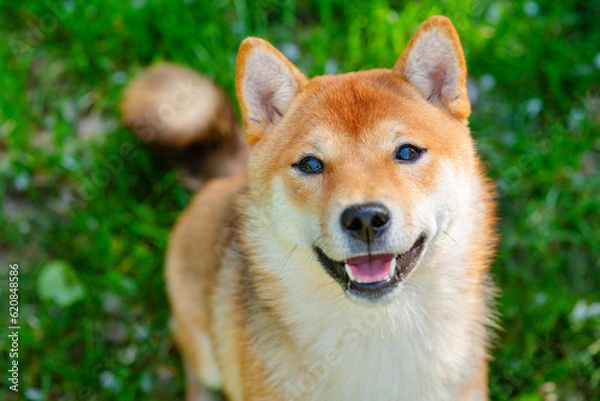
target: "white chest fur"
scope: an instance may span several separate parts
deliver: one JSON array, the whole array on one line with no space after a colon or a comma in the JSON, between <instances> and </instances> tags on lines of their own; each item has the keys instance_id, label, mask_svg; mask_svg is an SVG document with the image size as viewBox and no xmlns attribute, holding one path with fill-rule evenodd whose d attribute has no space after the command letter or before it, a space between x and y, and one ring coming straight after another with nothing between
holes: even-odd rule
<instances>
[{"instance_id":1,"label":"white chest fur","mask_svg":"<svg viewBox=\"0 0 600 401\"><path fill-rule=\"evenodd\" d=\"M283 353L276 349L267 350L273 356L267 360L278 361L271 366L272 380L285 389L288 400L384 400L431 401L456 400L460 388L471 375L485 353L484 340L485 330L473 313L479 316L481 307L476 301L460 296L461 288L452 288L453 279L423 281L433 273L424 265L420 272L415 272L393 304L376 308L368 308L351 303L340 291L332 291L338 284L333 282L330 289L304 287L303 283L296 283L294 290L305 294L290 297L290 299L309 299L302 304L287 304L286 324L290 329L298 350L298 354ZM324 294L331 294L331 299L325 299Z\"/></svg>"}]
</instances>

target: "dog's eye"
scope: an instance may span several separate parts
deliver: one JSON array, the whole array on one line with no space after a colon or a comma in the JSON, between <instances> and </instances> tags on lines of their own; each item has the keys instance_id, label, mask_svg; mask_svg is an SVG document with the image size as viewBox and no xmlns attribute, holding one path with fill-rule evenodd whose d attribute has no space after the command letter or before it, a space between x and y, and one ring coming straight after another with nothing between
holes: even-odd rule
<instances>
[{"instance_id":1,"label":"dog's eye","mask_svg":"<svg viewBox=\"0 0 600 401\"><path fill-rule=\"evenodd\" d=\"M314 156L305 156L292 166L302 171L301 172L309 174L317 174L322 172L324 168L324 164L321 160Z\"/></svg>"},{"instance_id":2,"label":"dog's eye","mask_svg":"<svg viewBox=\"0 0 600 401\"><path fill-rule=\"evenodd\" d=\"M415 146L411 145L402 145L397 151L395 157L397 161L404 162L414 162L420 157L424 150Z\"/></svg>"}]
</instances>

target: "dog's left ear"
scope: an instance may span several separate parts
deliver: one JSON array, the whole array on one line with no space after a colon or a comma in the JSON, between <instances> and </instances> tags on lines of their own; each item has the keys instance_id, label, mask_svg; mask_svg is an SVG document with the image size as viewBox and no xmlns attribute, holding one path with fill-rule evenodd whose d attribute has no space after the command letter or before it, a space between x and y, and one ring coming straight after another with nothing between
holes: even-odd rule
<instances>
[{"instance_id":1,"label":"dog's left ear","mask_svg":"<svg viewBox=\"0 0 600 401\"><path fill-rule=\"evenodd\" d=\"M236 73L236 91L241 108L246 140L252 147L270 127L277 123L287 110L296 94L307 81L306 77L270 43L262 39L250 37L242 42L238 55Z\"/></svg>"},{"instance_id":2,"label":"dog's left ear","mask_svg":"<svg viewBox=\"0 0 600 401\"><path fill-rule=\"evenodd\" d=\"M466 85L467 73L465 60L458 33L449 19L442 16L434 16L423 22L409 43L406 49L394 67L394 71L402 75L431 103L445 110L459 120L466 120L470 114L470 103L468 98Z\"/></svg>"}]
</instances>

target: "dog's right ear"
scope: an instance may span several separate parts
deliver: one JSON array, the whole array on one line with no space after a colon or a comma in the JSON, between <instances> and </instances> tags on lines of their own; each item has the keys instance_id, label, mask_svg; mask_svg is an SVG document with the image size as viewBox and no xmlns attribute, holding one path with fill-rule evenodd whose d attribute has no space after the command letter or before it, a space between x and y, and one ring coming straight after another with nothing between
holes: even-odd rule
<instances>
[{"instance_id":1,"label":"dog's right ear","mask_svg":"<svg viewBox=\"0 0 600 401\"><path fill-rule=\"evenodd\" d=\"M251 37L244 40L241 44L237 59L236 78L236 91L241 108L246 140L251 147L262 137L263 133L278 121L287 110L292 100L298 91L306 82L307 78L269 42L261 39Z\"/></svg>"}]
</instances>

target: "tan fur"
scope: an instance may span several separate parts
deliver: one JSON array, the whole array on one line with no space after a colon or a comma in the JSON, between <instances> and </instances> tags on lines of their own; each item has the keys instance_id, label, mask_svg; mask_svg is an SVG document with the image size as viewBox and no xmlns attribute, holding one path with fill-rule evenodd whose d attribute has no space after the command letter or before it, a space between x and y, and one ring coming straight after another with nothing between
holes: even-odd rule
<instances>
[{"instance_id":1,"label":"tan fur","mask_svg":"<svg viewBox=\"0 0 600 401\"><path fill-rule=\"evenodd\" d=\"M128 86L124 94L121 106L123 124L131 129L145 143L149 144L169 161L175 167L183 171L184 184L197 191L206 180L216 177L230 175L244 170L247 159L247 147L242 139L241 129L232 108L223 91L208 79L189 69L166 63L161 63L150 68Z\"/></svg>"},{"instance_id":2,"label":"tan fur","mask_svg":"<svg viewBox=\"0 0 600 401\"><path fill-rule=\"evenodd\" d=\"M246 138L252 149L247 172L210 182L198 193L173 230L166 262L167 289L172 308L176 341L193 376L188 381L188 401L204 396L195 380L201 380L210 387L220 387L230 400L452 400L479 401L487 399L488 328L493 322L492 296L488 273L496 242L493 190L480 161L465 121L471 111L466 94L466 67L458 36L448 18L434 16L422 25L393 70L376 70L307 79L269 43L252 37L242 42L236 76ZM416 267L389 299L370 302L353 299L323 268L312 249L319 246L333 261L355 256L339 226L339 216L347 206L375 201L388 205L394 219L385 245L399 255L406 252L420 232L428 233L426 249ZM306 175L291 166L307 153L318 155L326 163L322 174ZM428 149L416 163L408 164L394 160L396 148L405 142ZM420 38L438 40L445 56L418 53L429 48ZM416 69L427 58L444 63L423 77Z\"/></svg>"}]
</instances>

